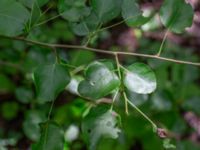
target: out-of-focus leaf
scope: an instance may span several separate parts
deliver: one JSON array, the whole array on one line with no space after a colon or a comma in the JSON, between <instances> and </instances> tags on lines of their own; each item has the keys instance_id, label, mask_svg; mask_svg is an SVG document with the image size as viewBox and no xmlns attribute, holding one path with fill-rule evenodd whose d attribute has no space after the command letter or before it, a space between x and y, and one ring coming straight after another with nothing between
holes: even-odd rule
<instances>
[{"instance_id":1,"label":"out-of-focus leaf","mask_svg":"<svg viewBox=\"0 0 200 150\"><path fill-rule=\"evenodd\" d=\"M88 16L90 13L90 8L85 5L85 0L78 0L74 1L72 0L59 0L59 3L58 8L60 13L63 18L71 22L77 22L84 17Z\"/></svg>"},{"instance_id":2,"label":"out-of-focus leaf","mask_svg":"<svg viewBox=\"0 0 200 150\"><path fill-rule=\"evenodd\" d=\"M148 17L144 17L142 14L142 12L139 7L139 6L136 2L135 0L123 0L122 5L122 16L128 26L134 27L135 26L139 26L145 24L149 19Z\"/></svg>"},{"instance_id":3,"label":"out-of-focus leaf","mask_svg":"<svg viewBox=\"0 0 200 150\"><path fill-rule=\"evenodd\" d=\"M126 93L129 100L133 103L135 104L133 105L139 106L145 103L148 99L149 98L148 95L144 94L138 94L134 92L130 92L129 90L126 90Z\"/></svg>"},{"instance_id":4,"label":"out-of-focus leaf","mask_svg":"<svg viewBox=\"0 0 200 150\"><path fill-rule=\"evenodd\" d=\"M6 76L4 74L0 74L0 93L5 93L13 91L15 86L11 80Z\"/></svg>"},{"instance_id":5,"label":"out-of-focus leaf","mask_svg":"<svg viewBox=\"0 0 200 150\"><path fill-rule=\"evenodd\" d=\"M30 15L29 11L21 4L18 2L14 0L1 0L0 3L0 35L11 36L16 36L22 33L24 28L25 28L25 24L27 21Z\"/></svg>"},{"instance_id":6,"label":"out-of-focus leaf","mask_svg":"<svg viewBox=\"0 0 200 150\"><path fill-rule=\"evenodd\" d=\"M166 27L171 31L176 33L180 33L184 31L186 27L190 27L192 25L193 17L194 13L191 5L186 3L185 1L181 0L165 0L160 10L160 15L161 21L164 25Z\"/></svg>"},{"instance_id":7,"label":"out-of-focus leaf","mask_svg":"<svg viewBox=\"0 0 200 150\"><path fill-rule=\"evenodd\" d=\"M51 25L53 26L52 29L54 30L51 30L51 35L55 37L57 38L55 39L60 39L67 42L70 41L75 40L75 36L71 30L68 28L70 28L69 25L67 25L65 20L59 20L53 23L55 24ZM65 31L65 34L62 33L64 32L57 32L59 31Z\"/></svg>"},{"instance_id":8,"label":"out-of-focus leaf","mask_svg":"<svg viewBox=\"0 0 200 150\"><path fill-rule=\"evenodd\" d=\"M24 87L18 87L17 89L16 87L15 93L17 100L23 103L29 103L33 98L33 94L32 90L29 89Z\"/></svg>"},{"instance_id":9,"label":"out-of-focus leaf","mask_svg":"<svg viewBox=\"0 0 200 150\"><path fill-rule=\"evenodd\" d=\"M71 27L73 31L76 35L83 36L87 35L96 30L96 29L99 24L99 20L93 11L92 13L91 11L91 14L83 19L81 22L75 23L71 23Z\"/></svg>"},{"instance_id":10,"label":"out-of-focus leaf","mask_svg":"<svg viewBox=\"0 0 200 150\"><path fill-rule=\"evenodd\" d=\"M23 68L24 68L26 72L30 73L34 71L38 66L46 64L53 64L55 61L55 56L53 56L53 54L48 50L43 48L37 47L32 47L27 53L23 64Z\"/></svg>"},{"instance_id":11,"label":"out-of-focus leaf","mask_svg":"<svg viewBox=\"0 0 200 150\"><path fill-rule=\"evenodd\" d=\"M82 128L83 132L85 135L87 140L89 140L89 149L91 150L95 149L96 146L99 140L104 137L105 138L112 138L116 139L117 138L120 131L120 130L117 126L117 115L115 112L111 112L109 108L111 107L104 105L102 105L91 109L89 113L84 119L82 124Z\"/></svg>"},{"instance_id":12,"label":"out-of-focus leaf","mask_svg":"<svg viewBox=\"0 0 200 150\"><path fill-rule=\"evenodd\" d=\"M172 99L171 101L170 97L166 91L162 92L158 92L153 94L151 98L151 104L152 102L151 107L152 109L160 112L163 111L168 111L172 109Z\"/></svg>"},{"instance_id":13,"label":"out-of-focus leaf","mask_svg":"<svg viewBox=\"0 0 200 150\"><path fill-rule=\"evenodd\" d=\"M97 15L100 21L102 22L106 22L111 20L115 18L120 14L121 8L121 0L92 0L91 3L93 9Z\"/></svg>"},{"instance_id":14,"label":"out-of-focus leaf","mask_svg":"<svg viewBox=\"0 0 200 150\"><path fill-rule=\"evenodd\" d=\"M90 33L90 31L88 27L87 26L86 22L84 21L83 21L79 23L72 23L71 26L72 30L75 34L80 36L84 36Z\"/></svg>"},{"instance_id":15,"label":"out-of-focus leaf","mask_svg":"<svg viewBox=\"0 0 200 150\"><path fill-rule=\"evenodd\" d=\"M29 22L28 23L30 29L31 27L32 26L39 21L39 20L41 16L41 11L39 6L36 0L33 4L33 6L31 8L31 17L29 18Z\"/></svg>"},{"instance_id":16,"label":"out-of-focus leaf","mask_svg":"<svg viewBox=\"0 0 200 150\"><path fill-rule=\"evenodd\" d=\"M44 122L46 118L45 114L43 112L35 110L30 110L32 111L28 111L26 115L25 119L23 123L23 130L25 134L30 140L34 141L38 141L40 137L40 130L39 123Z\"/></svg>"},{"instance_id":17,"label":"out-of-focus leaf","mask_svg":"<svg viewBox=\"0 0 200 150\"><path fill-rule=\"evenodd\" d=\"M147 21L149 22L147 22L141 26L141 29L144 31L150 31L158 29L160 26L161 25L157 23L160 21L159 15L158 17L158 14L155 15L151 17L152 16L149 16ZM146 18L145 16L144 18Z\"/></svg>"},{"instance_id":18,"label":"out-of-focus leaf","mask_svg":"<svg viewBox=\"0 0 200 150\"><path fill-rule=\"evenodd\" d=\"M46 122L41 124L41 135L39 141L35 144L32 145L32 150L63 150L64 144L64 132L56 123L49 121Z\"/></svg>"},{"instance_id":19,"label":"out-of-focus leaf","mask_svg":"<svg viewBox=\"0 0 200 150\"><path fill-rule=\"evenodd\" d=\"M52 101L55 100L55 99L59 93L65 89L66 85L70 82L70 78L69 74L67 70L64 66L57 64L52 64L54 65L49 65L39 66L34 72L34 77L33 75L34 81L38 95L38 98L39 102L43 103L48 101Z\"/></svg>"},{"instance_id":20,"label":"out-of-focus leaf","mask_svg":"<svg viewBox=\"0 0 200 150\"><path fill-rule=\"evenodd\" d=\"M18 0L26 6L30 8L34 7L32 6L36 4L37 5L40 7L41 7L46 4L49 0Z\"/></svg>"},{"instance_id":21,"label":"out-of-focus leaf","mask_svg":"<svg viewBox=\"0 0 200 150\"><path fill-rule=\"evenodd\" d=\"M7 120L11 120L15 118L16 117L19 110L19 106L18 103L14 102L5 102L1 107L1 112L3 117Z\"/></svg>"}]
</instances>

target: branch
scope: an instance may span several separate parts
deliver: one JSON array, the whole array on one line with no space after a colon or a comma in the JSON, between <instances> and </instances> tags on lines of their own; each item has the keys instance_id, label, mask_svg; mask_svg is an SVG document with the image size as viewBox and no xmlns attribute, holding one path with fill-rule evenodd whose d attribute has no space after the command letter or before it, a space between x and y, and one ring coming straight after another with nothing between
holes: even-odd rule
<instances>
[{"instance_id":1,"label":"branch","mask_svg":"<svg viewBox=\"0 0 200 150\"><path fill-rule=\"evenodd\" d=\"M162 52L163 48L165 42L169 31L167 30L165 34L161 44L159 50L157 54L157 56L160 56L161 52Z\"/></svg>"},{"instance_id":2,"label":"branch","mask_svg":"<svg viewBox=\"0 0 200 150\"><path fill-rule=\"evenodd\" d=\"M129 100L127 98L127 101L130 105L131 106L138 112L148 121L151 123L153 131L156 132L157 132L158 127L157 126L149 117L145 114L134 104Z\"/></svg>"},{"instance_id":3,"label":"branch","mask_svg":"<svg viewBox=\"0 0 200 150\"><path fill-rule=\"evenodd\" d=\"M24 42L37 45L44 47L53 48L62 48L69 49L67 48L75 49L79 49L83 50L92 51L98 53L102 53L110 55L114 55L115 57L116 53L118 55L124 55L133 56L149 58L162 60L165 61L172 62L180 64L186 64L196 66L200 66L200 63L198 62L193 62L181 60L178 60L170 58L163 57L155 55L144 54L131 52L114 51L110 51L102 49L93 48L79 45L75 45L59 44L55 44L40 42L27 39L26 39L22 37L12 37L0 36L0 37L9 39L14 40L24 41Z\"/></svg>"}]
</instances>

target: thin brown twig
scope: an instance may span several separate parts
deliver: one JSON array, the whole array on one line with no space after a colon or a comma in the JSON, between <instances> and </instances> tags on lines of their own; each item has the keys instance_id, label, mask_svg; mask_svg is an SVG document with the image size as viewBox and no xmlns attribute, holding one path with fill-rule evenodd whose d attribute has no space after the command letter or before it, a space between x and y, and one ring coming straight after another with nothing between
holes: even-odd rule
<instances>
[{"instance_id":1,"label":"thin brown twig","mask_svg":"<svg viewBox=\"0 0 200 150\"><path fill-rule=\"evenodd\" d=\"M24 37L12 37L0 36L0 37L9 39L23 41L28 43L37 45L50 48L60 48L69 49L67 48L75 49L79 49L84 50L91 51L99 53L105 53L103 54L114 55L115 57L116 53L118 55L125 55L132 56L143 57L148 58L157 59L170 62L181 64L185 64L197 66L200 66L200 62L192 62L188 61L180 60L169 58L159 56L155 55L145 54L130 52L114 51L110 51L102 49L93 48L84 46L76 45L58 44L45 43L43 42L35 41L23 38Z\"/></svg>"}]
</instances>

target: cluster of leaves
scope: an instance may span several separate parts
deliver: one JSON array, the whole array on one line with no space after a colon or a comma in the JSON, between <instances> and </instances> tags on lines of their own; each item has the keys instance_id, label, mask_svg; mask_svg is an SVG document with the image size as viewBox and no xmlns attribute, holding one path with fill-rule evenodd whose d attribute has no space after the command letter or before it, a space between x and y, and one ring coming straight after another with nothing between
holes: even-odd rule
<instances>
[{"instance_id":1,"label":"cluster of leaves","mask_svg":"<svg viewBox=\"0 0 200 150\"><path fill-rule=\"evenodd\" d=\"M148 16L143 16L143 14L135 0L91 0L88 5L85 0L79 0L75 1L71 0L59 0L57 5L59 14L60 15L69 22L69 24L75 34L83 36L90 34L97 31L102 25L120 16L120 14L128 26L133 27L140 26L144 24L149 21L152 15ZM1 15L0 20L1 18L0 33L1 35L12 36L16 36L23 33L27 34L36 26L42 15L40 7L48 3L48 0L40 0L42 1L34 0L29 1L27 0L21 0L18 2L15 0L2 0L0 3ZM166 27L171 31L178 33L183 32L185 28L191 26L193 18L193 10L190 4L186 4L184 1L180 0L165 0L160 10L160 17L163 24Z\"/></svg>"},{"instance_id":2,"label":"cluster of leaves","mask_svg":"<svg viewBox=\"0 0 200 150\"><path fill-rule=\"evenodd\" d=\"M0 74L1 85L0 90L5 93L11 89L11 91L15 89L15 95L18 101L23 104L30 104L32 109L25 112L26 115L23 124L23 129L26 136L36 143L32 144L32 150L60 150L68 147L64 139L64 131L58 124L62 125L64 119L60 115L66 118L61 108L51 122L48 114L49 102L53 103L57 98L65 89L85 100L91 103L97 103L106 96L113 97L113 101L108 105L92 105L86 106L81 102L81 108L76 108L73 115L77 117L84 115L82 122L83 139L87 141L90 149L95 149L98 142L104 138L118 138L122 132L120 128L120 116L127 117L119 112L115 112L112 108L114 101L124 99L126 104L134 102L136 105L142 105L146 100L142 100L156 90L157 84L155 72L148 65L139 62L131 63L128 67L124 67L118 62L117 58L115 63L110 60L105 60L94 61L94 53L77 51L71 54L73 59L69 60L65 59L65 54L59 53L55 57L47 50L32 46L32 50L23 54L26 55L22 72L26 75L26 81L23 86L16 88L4 74ZM144 16L135 0L93 0L89 1L81 0L60 0L56 5L57 12L64 19L64 28L66 31L65 22L73 33L68 33L69 37L74 34L81 36L86 36L89 42L102 28L103 25L115 19L122 17L125 23L130 27L139 27L149 22L153 18L155 11L148 16ZM28 39L34 39L41 40L42 38L37 36L37 29L43 22L40 23L44 16L41 9L50 1L46 0L0 0L0 35L12 37L22 35ZM183 32L185 28L191 26L193 17L193 9L190 5L181 0L165 0L161 7L159 12L162 24L170 31L177 33ZM19 111L19 105L14 102L12 103L5 103L2 108L4 116L9 120L15 117L17 111ZM152 106L160 111L164 111L170 108L172 104L168 100L164 101L159 95L154 94L152 99L155 99ZM15 61L17 56L13 56L9 52L2 53L1 58L11 57ZM169 66L157 67L157 72L163 75L164 68ZM32 82L34 82L36 89L36 94L31 90ZM20 50L26 47L21 43L16 43ZM183 104L183 108L192 107L189 102ZM165 149L171 145L168 140L164 142ZM135 99L141 99L138 104L135 103ZM8 72L15 75L16 70ZM59 24L57 28L62 28L63 24ZM139 139L144 133L138 133ZM122 121L124 125L130 121ZM136 136L129 133L130 138ZM54 38L60 38L64 33ZM136 123L139 118L133 118ZM147 125L143 123L144 130ZM163 79L163 85L167 81ZM82 108L87 111L78 110ZM12 112L6 111L12 109ZM175 74L174 77L180 76ZM125 132L129 131L124 128ZM67 106L62 108L65 110ZM38 110L34 110L36 106ZM56 41L57 39L49 40Z\"/></svg>"},{"instance_id":3,"label":"cluster of leaves","mask_svg":"<svg viewBox=\"0 0 200 150\"><path fill-rule=\"evenodd\" d=\"M122 86L131 92L142 94L148 94L153 92L156 88L156 78L154 72L146 65L142 63L136 63L130 66L125 70L123 72L123 77L121 80L114 72L115 69L110 61L95 61L90 63L85 70L85 78L78 82L77 89L72 89L77 91L80 96L86 99L93 101L100 99L106 96L114 91L122 90ZM39 67L34 71L33 77L36 88L38 95L38 102L42 103L55 100L55 99L60 92L63 91L70 81L70 77L66 67L61 64L53 64ZM90 131L89 135L90 135L91 145L92 145L90 149L94 149L98 139L101 137L106 135L113 138L117 138L119 129L115 130L115 122L116 117L111 110L104 108L103 114L100 108L97 107L97 108L89 113L83 121L83 132ZM92 114L92 118L89 117L90 113ZM101 124L101 118L103 122ZM39 144L44 144L43 142ZM100 112L98 112L99 108ZM105 129L108 128L108 130Z\"/></svg>"}]
</instances>

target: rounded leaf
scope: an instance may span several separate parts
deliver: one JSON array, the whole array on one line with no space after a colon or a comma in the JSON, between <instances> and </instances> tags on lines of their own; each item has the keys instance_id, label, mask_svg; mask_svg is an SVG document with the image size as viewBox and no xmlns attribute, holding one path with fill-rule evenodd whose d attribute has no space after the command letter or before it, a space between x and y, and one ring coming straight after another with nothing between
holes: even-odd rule
<instances>
[{"instance_id":1,"label":"rounded leaf","mask_svg":"<svg viewBox=\"0 0 200 150\"><path fill-rule=\"evenodd\" d=\"M122 5L122 16L128 26L134 27L135 26L139 26L145 24L149 19L148 17L144 17L142 14L142 12L139 7L139 6L136 2L135 0L123 0Z\"/></svg>"},{"instance_id":2,"label":"rounded leaf","mask_svg":"<svg viewBox=\"0 0 200 150\"><path fill-rule=\"evenodd\" d=\"M130 65L124 73L124 84L126 88L132 92L134 92L140 94L148 94L153 92L156 88L156 77L154 73L151 69L150 67L145 64L141 63L136 63L131 65Z\"/></svg>"},{"instance_id":3,"label":"rounded leaf","mask_svg":"<svg viewBox=\"0 0 200 150\"><path fill-rule=\"evenodd\" d=\"M88 65L88 66L85 73L86 79L80 82L78 89L78 92L83 96L87 98L93 99L95 100L103 97L109 94L110 93L119 86L120 82L116 74L110 70L109 69L107 66L100 62L97 62L97 61Z\"/></svg>"},{"instance_id":4,"label":"rounded leaf","mask_svg":"<svg viewBox=\"0 0 200 150\"><path fill-rule=\"evenodd\" d=\"M184 2L186 1L183 0L165 0L160 10L160 15L161 21L164 25L165 27L169 28L169 30L176 33L180 33L183 32L186 27L190 27L192 25L194 13L191 5Z\"/></svg>"},{"instance_id":5,"label":"rounded leaf","mask_svg":"<svg viewBox=\"0 0 200 150\"><path fill-rule=\"evenodd\" d=\"M9 36L16 36L22 33L24 28L25 28L25 24L28 20L30 16L30 14L28 10L21 4L20 3L15 1L16 0L0 0L0 35Z\"/></svg>"}]
</instances>

